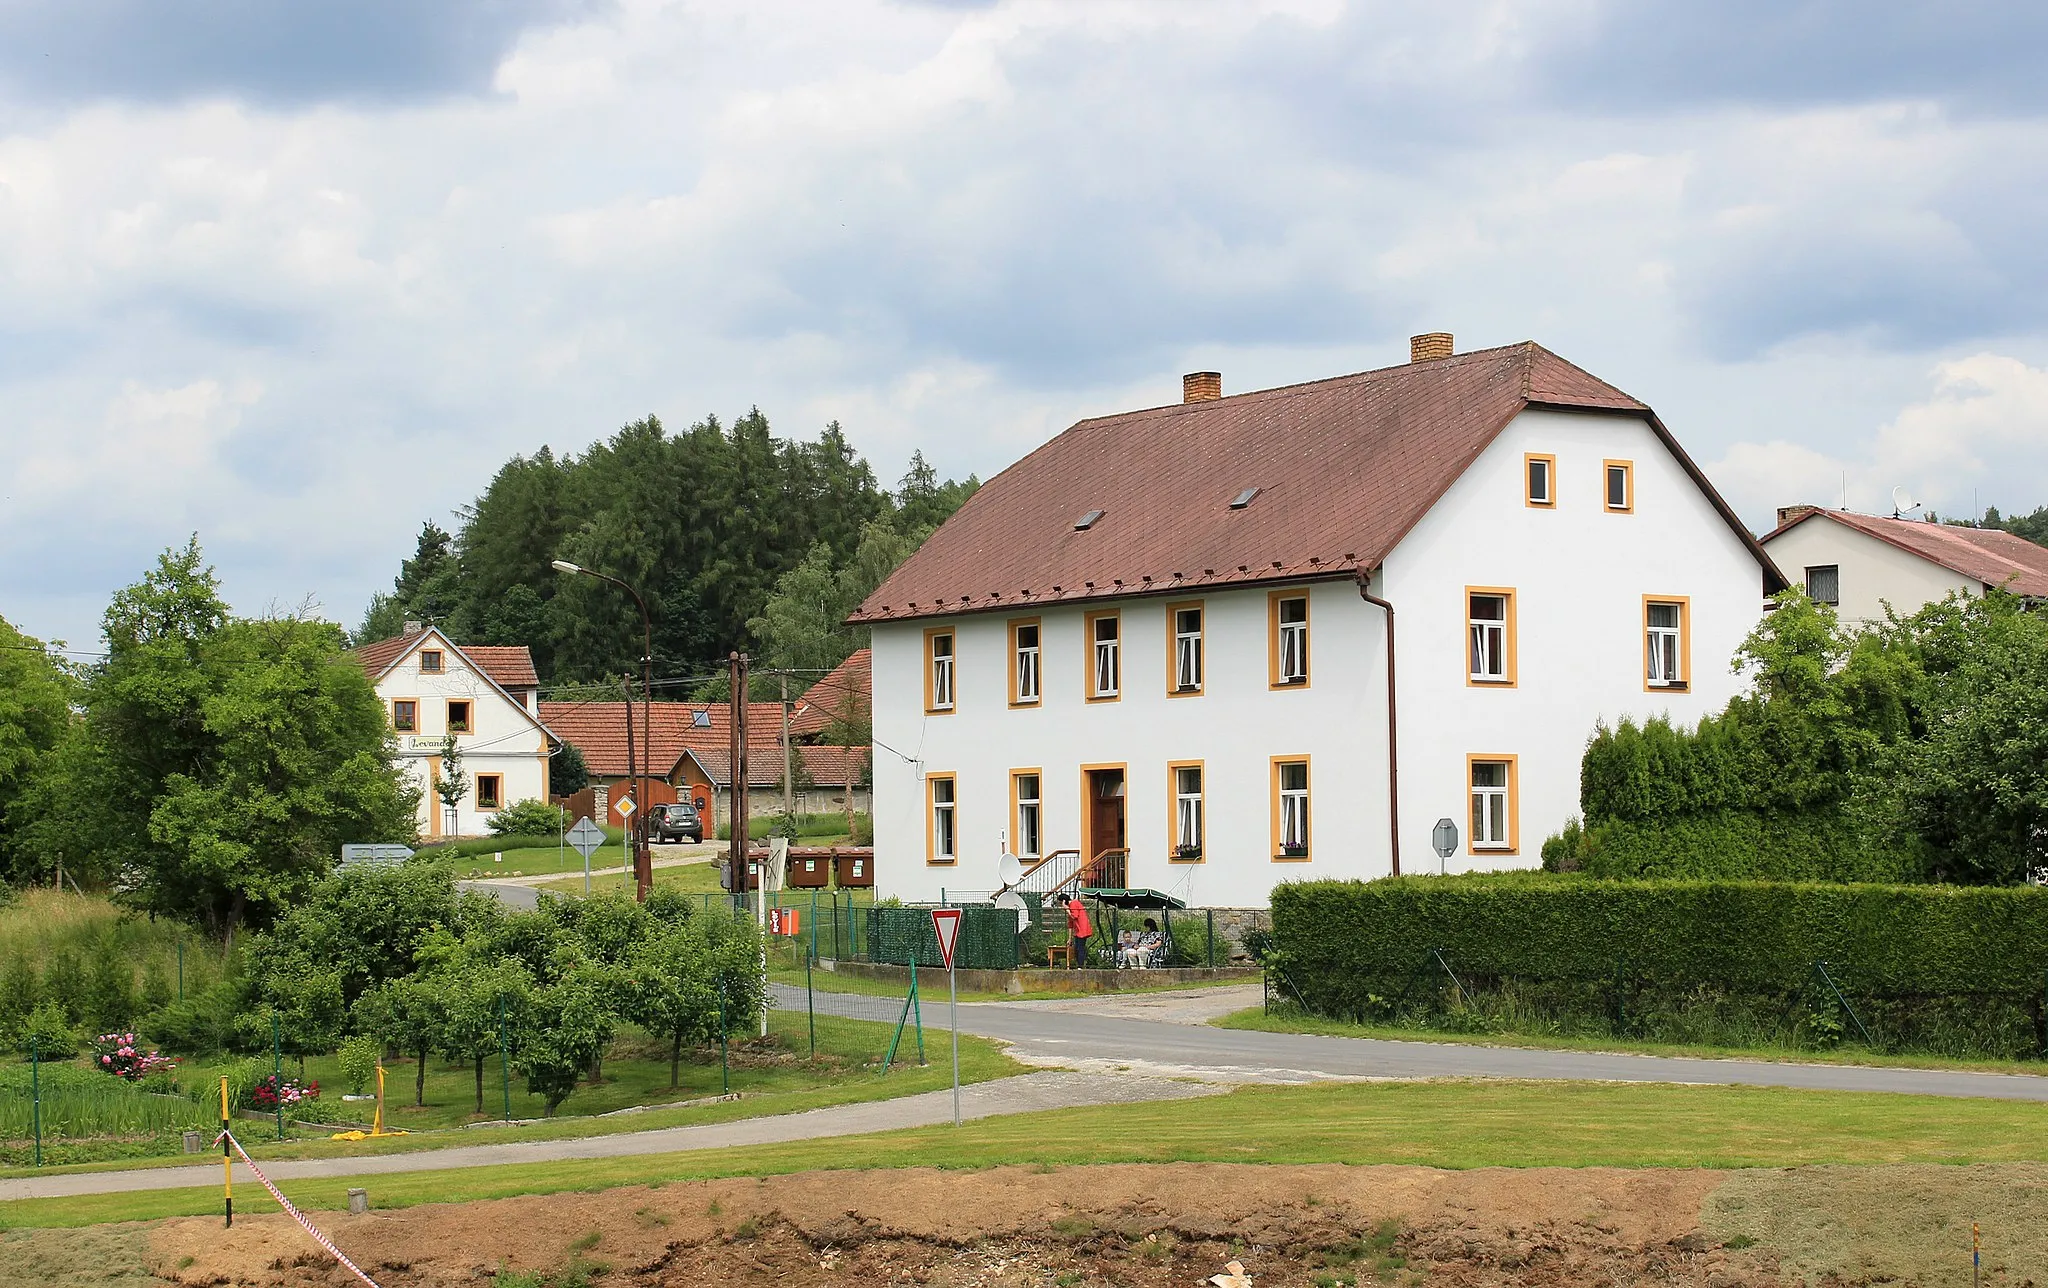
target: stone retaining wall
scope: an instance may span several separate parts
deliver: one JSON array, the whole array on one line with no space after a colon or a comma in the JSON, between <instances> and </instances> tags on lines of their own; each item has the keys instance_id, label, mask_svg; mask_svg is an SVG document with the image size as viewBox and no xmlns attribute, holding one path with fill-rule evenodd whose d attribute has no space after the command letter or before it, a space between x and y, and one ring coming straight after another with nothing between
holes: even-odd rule
<instances>
[{"instance_id":1,"label":"stone retaining wall","mask_svg":"<svg viewBox=\"0 0 2048 1288\"><path fill-rule=\"evenodd\" d=\"M1257 981L1261 973L1257 968L1218 968L1167 968L1143 970L1078 970L1029 968L1014 970L961 969L957 972L959 989L969 992L1020 994L1031 992L1097 993L1196 985L1223 980ZM910 973L908 967L847 961L821 964L824 968L852 978L879 980L907 986ZM919 988L928 998L944 988L944 971L928 967L923 969Z\"/></svg>"}]
</instances>

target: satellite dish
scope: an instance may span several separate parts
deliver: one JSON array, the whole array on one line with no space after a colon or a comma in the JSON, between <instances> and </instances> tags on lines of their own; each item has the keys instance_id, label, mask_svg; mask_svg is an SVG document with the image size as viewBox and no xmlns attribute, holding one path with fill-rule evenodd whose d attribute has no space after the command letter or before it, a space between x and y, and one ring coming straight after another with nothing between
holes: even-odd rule
<instances>
[{"instance_id":1,"label":"satellite dish","mask_svg":"<svg viewBox=\"0 0 2048 1288\"><path fill-rule=\"evenodd\" d=\"M1015 911L1017 918L1017 932L1021 934L1030 928L1030 911L1023 897L1013 891L1004 891L996 896L992 902L996 908L1008 908Z\"/></svg>"},{"instance_id":2,"label":"satellite dish","mask_svg":"<svg viewBox=\"0 0 2048 1288\"><path fill-rule=\"evenodd\" d=\"M1918 507L1918 503L1914 501L1907 489L1902 486L1895 486L1891 494L1894 505L1894 517L1898 518Z\"/></svg>"},{"instance_id":3,"label":"satellite dish","mask_svg":"<svg viewBox=\"0 0 2048 1288\"><path fill-rule=\"evenodd\" d=\"M1005 852L999 859L998 879L1000 888L1006 890L1015 885L1022 878L1023 872L1022 864L1018 856Z\"/></svg>"}]
</instances>

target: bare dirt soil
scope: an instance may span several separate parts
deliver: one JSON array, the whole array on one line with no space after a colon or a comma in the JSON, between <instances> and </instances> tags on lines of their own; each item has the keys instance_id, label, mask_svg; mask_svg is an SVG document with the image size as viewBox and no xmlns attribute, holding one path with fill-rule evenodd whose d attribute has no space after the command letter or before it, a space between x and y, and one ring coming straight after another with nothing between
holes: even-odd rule
<instances>
[{"instance_id":1,"label":"bare dirt soil","mask_svg":"<svg viewBox=\"0 0 2048 1288\"><path fill-rule=\"evenodd\" d=\"M321 1211L315 1220L385 1288L510 1285L529 1288L666 1288L670 1285L923 1285L932 1288L1160 1288L1204 1284L1235 1258L1257 1288L1338 1288L1342 1285L1723 1288L1752 1285L1970 1284L1969 1217L1985 1215L1986 1288L2048 1284L2048 1166L1813 1168L1743 1172L1595 1169L1506 1169L1178 1164L950 1171L852 1171L686 1183L345 1215ZM197 1288L339 1288L354 1283L285 1216L243 1215L228 1232L213 1218L0 1235L0 1284L60 1288L113 1282Z\"/></svg>"}]
</instances>

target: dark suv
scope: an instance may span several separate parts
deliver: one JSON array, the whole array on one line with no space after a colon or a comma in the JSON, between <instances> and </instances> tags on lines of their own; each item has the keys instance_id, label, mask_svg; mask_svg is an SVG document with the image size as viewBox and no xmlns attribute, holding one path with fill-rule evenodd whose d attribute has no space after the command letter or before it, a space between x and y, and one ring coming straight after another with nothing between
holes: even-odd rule
<instances>
[{"instance_id":1,"label":"dark suv","mask_svg":"<svg viewBox=\"0 0 2048 1288\"><path fill-rule=\"evenodd\" d=\"M686 841L700 844L704 836L704 827L700 816L694 805L688 801L654 805L650 821L650 841L657 843L670 843Z\"/></svg>"}]
</instances>

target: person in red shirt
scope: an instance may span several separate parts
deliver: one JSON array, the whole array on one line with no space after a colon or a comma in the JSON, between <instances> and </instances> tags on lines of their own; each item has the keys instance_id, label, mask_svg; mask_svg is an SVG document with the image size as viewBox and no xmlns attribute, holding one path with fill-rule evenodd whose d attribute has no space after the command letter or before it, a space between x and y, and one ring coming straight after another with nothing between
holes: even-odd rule
<instances>
[{"instance_id":1,"label":"person in red shirt","mask_svg":"<svg viewBox=\"0 0 2048 1288\"><path fill-rule=\"evenodd\" d=\"M1072 965L1077 968L1085 966L1087 942L1092 934L1092 924L1085 907L1078 895L1070 895L1066 910L1072 942Z\"/></svg>"}]
</instances>

